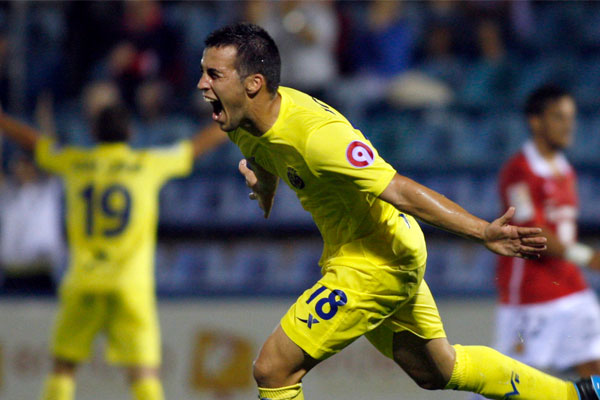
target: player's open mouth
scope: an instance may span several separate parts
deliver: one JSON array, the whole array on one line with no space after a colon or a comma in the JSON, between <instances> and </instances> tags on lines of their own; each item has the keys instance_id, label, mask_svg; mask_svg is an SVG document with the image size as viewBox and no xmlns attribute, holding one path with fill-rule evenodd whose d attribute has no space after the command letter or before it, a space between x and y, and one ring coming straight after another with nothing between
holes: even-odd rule
<instances>
[{"instance_id":1,"label":"player's open mouth","mask_svg":"<svg viewBox=\"0 0 600 400\"><path fill-rule=\"evenodd\" d=\"M205 97L205 101L209 102L213 108L213 110L212 119L217 122L220 118L223 111L223 107L221 102L220 101L216 99L212 99Z\"/></svg>"}]
</instances>

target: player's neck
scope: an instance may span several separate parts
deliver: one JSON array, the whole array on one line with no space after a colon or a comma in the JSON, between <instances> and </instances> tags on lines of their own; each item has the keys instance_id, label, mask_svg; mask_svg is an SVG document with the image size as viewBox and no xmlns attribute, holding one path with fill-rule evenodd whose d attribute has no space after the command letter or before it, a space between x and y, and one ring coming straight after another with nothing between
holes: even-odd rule
<instances>
[{"instance_id":1,"label":"player's neck","mask_svg":"<svg viewBox=\"0 0 600 400\"><path fill-rule=\"evenodd\" d=\"M560 150L550 145L547 141L542 138L538 137L534 137L533 142L535 147L539 153L545 160L550 161L554 160L560 151Z\"/></svg>"},{"instance_id":2,"label":"player's neck","mask_svg":"<svg viewBox=\"0 0 600 400\"><path fill-rule=\"evenodd\" d=\"M256 136L261 136L269 130L274 125L278 118L281 104L281 96L278 92L273 98L268 93L264 93L262 98L258 98L251 106L249 110L249 117L246 123L242 125L245 130Z\"/></svg>"}]
</instances>

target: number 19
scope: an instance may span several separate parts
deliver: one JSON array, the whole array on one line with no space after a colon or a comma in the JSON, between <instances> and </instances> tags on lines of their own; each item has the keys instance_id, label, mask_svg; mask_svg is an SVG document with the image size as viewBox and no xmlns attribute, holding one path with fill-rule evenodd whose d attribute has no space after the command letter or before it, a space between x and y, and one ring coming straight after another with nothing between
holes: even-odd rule
<instances>
[{"instance_id":1,"label":"number 19","mask_svg":"<svg viewBox=\"0 0 600 400\"><path fill-rule=\"evenodd\" d=\"M104 218L116 221L111 228L103 228L102 235L110 237L121 234L128 225L130 217L132 202L131 196L128 190L124 186L117 184L112 185L108 187L103 191L97 194L96 188L90 184L83 189L80 193L85 202L85 214L86 220L85 231L88 236L92 236L95 232L95 213L99 211Z\"/></svg>"}]
</instances>

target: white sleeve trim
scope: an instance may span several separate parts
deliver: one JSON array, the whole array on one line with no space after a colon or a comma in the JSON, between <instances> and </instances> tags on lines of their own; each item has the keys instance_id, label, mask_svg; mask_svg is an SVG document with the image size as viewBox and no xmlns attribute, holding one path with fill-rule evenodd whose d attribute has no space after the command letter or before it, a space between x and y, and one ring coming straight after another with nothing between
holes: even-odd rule
<instances>
[{"instance_id":1,"label":"white sleeve trim","mask_svg":"<svg viewBox=\"0 0 600 400\"><path fill-rule=\"evenodd\" d=\"M519 182L507 187L507 197L509 206L514 206L516 210L513 220L516 223L520 223L532 220L535 214L535 209L528 185L524 182Z\"/></svg>"}]
</instances>

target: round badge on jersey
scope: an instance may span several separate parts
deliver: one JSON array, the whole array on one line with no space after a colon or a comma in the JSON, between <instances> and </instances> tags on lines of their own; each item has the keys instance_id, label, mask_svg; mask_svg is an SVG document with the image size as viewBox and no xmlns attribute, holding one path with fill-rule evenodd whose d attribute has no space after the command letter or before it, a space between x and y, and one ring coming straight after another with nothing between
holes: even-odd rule
<instances>
[{"instance_id":1,"label":"round badge on jersey","mask_svg":"<svg viewBox=\"0 0 600 400\"><path fill-rule=\"evenodd\" d=\"M373 164L374 160L374 153L372 149L366 144L360 141L355 140L350 143L347 148L346 153L347 159L350 164L355 167L359 168L363 168Z\"/></svg>"}]
</instances>

